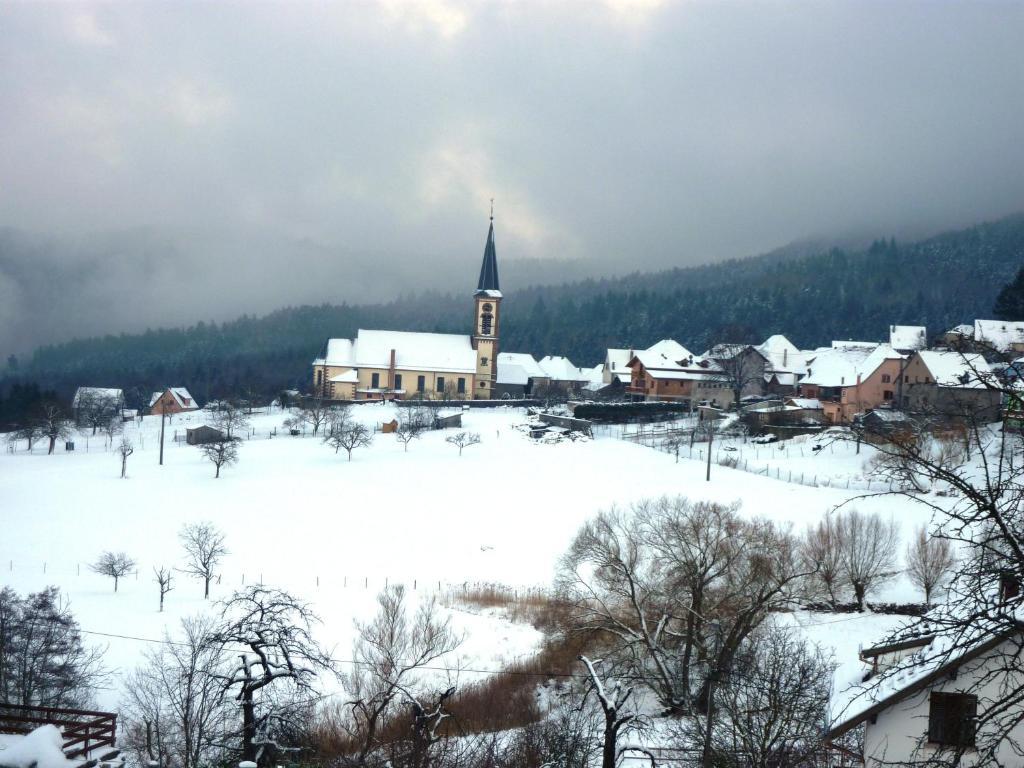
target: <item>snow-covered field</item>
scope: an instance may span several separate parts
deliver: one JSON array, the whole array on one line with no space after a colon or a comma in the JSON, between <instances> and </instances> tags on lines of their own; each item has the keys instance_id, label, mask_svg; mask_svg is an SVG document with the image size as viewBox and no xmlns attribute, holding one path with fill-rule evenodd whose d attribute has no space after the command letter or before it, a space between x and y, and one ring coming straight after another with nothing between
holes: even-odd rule
<instances>
[{"instance_id":1,"label":"snow-covered field","mask_svg":"<svg viewBox=\"0 0 1024 768\"><path fill-rule=\"evenodd\" d=\"M602 508L664 493L743 503L744 512L803 527L857 493L840 488L818 488L713 465L711 483L705 482L703 464L610 437L585 442L536 443L514 427L526 421L522 410L467 410L464 428L479 432L483 442L459 455L440 432L428 433L405 451L391 435L377 434L371 447L355 452L351 463L313 437L266 436L284 420L280 413L252 417L256 435L241 446L239 464L224 469L219 480L197 448L167 442L164 467L157 466L157 418L127 430L139 449L128 461L128 480L119 479L119 457L104 450L102 437L77 438L77 451L46 456L43 450L0 454L0 582L22 592L56 584L70 597L73 610L92 641L109 645L108 666L122 671L134 667L146 645L184 617L207 609L200 584L180 575L163 614L157 612L158 592L151 575L153 566L183 564L177 533L188 522L211 521L225 532L231 552L212 591L214 600L255 581L285 588L309 601L325 621L318 634L340 659L348 658L354 619L370 617L376 594L386 583L402 582L419 597L469 581L525 586L549 584L558 560L581 523ZM453 621L467 633L460 664L475 669L497 669L503 661L531 652L540 638L532 628L458 610ZM836 648L837 661L855 663L857 644L870 642L899 619L801 614L792 618L816 640ZM861 473L865 455L800 455L763 447L756 450L796 466L827 465L830 476ZM110 580L90 572L88 566L104 550L125 551L138 561L138 575L126 578L115 595ZM908 534L928 517L923 508L896 496L857 500L856 507L894 515ZM377 425L394 417L391 405L358 406L357 418ZM877 598L904 601L920 599L906 580L899 577ZM201 414L175 418L167 434L204 422ZM116 706L118 695L112 688L99 703Z\"/></svg>"}]
</instances>

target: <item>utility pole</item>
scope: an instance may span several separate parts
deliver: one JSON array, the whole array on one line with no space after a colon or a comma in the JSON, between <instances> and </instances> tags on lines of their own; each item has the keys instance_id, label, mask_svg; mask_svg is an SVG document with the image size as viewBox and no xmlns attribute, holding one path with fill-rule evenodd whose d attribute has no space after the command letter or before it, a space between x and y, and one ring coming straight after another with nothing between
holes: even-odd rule
<instances>
[{"instance_id":1,"label":"utility pole","mask_svg":"<svg viewBox=\"0 0 1024 768\"><path fill-rule=\"evenodd\" d=\"M161 421L160 440L159 461L159 465L163 466L164 446L164 438L166 414L165 409L162 405L161 408Z\"/></svg>"},{"instance_id":2,"label":"utility pole","mask_svg":"<svg viewBox=\"0 0 1024 768\"><path fill-rule=\"evenodd\" d=\"M707 427L709 439L708 444L707 469L706 470L706 481L710 482L711 466L711 459L714 428L714 419L707 419Z\"/></svg>"}]
</instances>

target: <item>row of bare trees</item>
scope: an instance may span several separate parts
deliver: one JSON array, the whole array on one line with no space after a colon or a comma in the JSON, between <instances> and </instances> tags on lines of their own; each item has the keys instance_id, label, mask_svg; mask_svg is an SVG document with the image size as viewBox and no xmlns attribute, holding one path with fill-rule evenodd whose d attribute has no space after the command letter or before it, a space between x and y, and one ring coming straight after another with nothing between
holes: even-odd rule
<instances>
[{"instance_id":1,"label":"row of bare trees","mask_svg":"<svg viewBox=\"0 0 1024 768\"><path fill-rule=\"evenodd\" d=\"M183 525L178 536L185 554L185 565L180 569L162 565L153 567L154 581L159 587L159 610L163 610L165 597L173 588L175 570L203 582L204 599L209 599L211 582L217 577L217 571L225 556L229 554L224 533L207 521ZM121 579L135 571L137 562L125 552L104 551L89 567L93 572L112 578L116 593Z\"/></svg>"}]
</instances>

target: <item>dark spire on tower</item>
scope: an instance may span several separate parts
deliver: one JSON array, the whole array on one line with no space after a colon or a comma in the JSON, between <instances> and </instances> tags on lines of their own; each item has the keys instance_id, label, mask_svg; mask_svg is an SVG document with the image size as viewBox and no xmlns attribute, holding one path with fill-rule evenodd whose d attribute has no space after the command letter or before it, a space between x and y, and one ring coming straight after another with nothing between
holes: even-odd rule
<instances>
[{"instance_id":1,"label":"dark spire on tower","mask_svg":"<svg viewBox=\"0 0 1024 768\"><path fill-rule=\"evenodd\" d=\"M493 199L492 202L489 229L478 283L477 292L486 291L500 291L494 236L493 217Z\"/></svg>"}]
</instances>

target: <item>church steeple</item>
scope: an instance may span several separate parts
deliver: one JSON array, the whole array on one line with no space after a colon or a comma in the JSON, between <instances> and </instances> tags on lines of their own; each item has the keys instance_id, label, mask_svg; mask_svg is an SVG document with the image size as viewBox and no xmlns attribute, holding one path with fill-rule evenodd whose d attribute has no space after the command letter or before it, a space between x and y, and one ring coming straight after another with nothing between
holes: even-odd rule
<instances>
[{"instance_id":1,"label":"church steeple","mask_svg":"<svg viewBox=\"0 0 1024 768\"><path fill-rule=\"evenodd\" d=\"M472 342L477 358L475 381L472 395L476 399L490 399L494 397L497 378L500 306L502 295L499 286L496 252L494 237L493 205L492 199L491 217L477 289L474 294L475 316Z\"/></svg>"},{"instance_id":2,"label":"church steeple","mask_svg":"<svg viewBox=\"0 0 1024 768\"><path fill-rule=\"evenodd\" d=\"M489 227L477 288L477 294L488 291L500 292L494 235L493 212L493 207Z\"/></svg>"}]
</instances>

